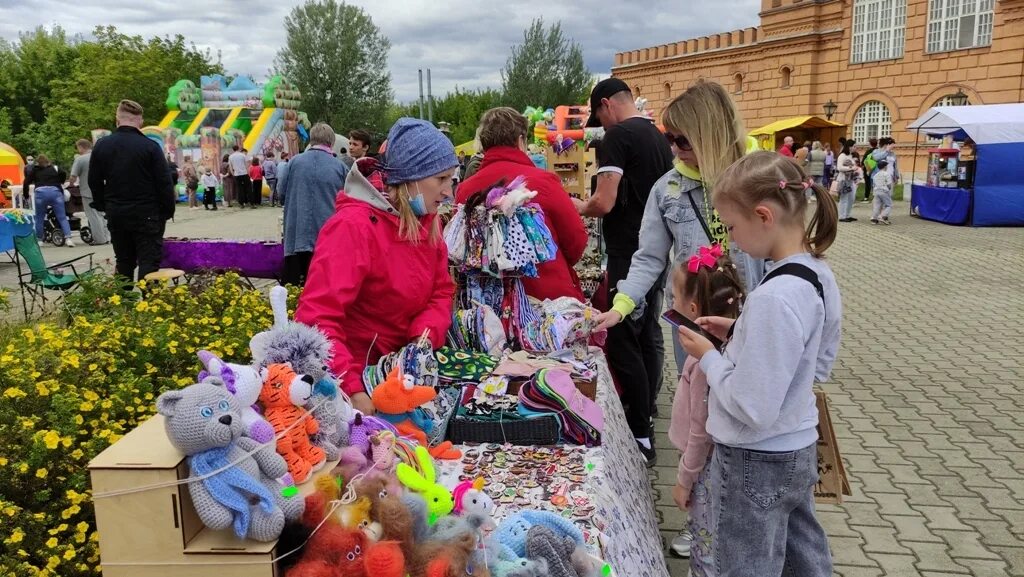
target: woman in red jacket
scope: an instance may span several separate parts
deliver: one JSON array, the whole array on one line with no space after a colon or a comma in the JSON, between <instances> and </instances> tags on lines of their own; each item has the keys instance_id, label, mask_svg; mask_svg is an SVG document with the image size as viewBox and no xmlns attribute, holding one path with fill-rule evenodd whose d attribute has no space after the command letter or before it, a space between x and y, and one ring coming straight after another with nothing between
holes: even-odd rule
<instances>
[{"instance_id":1,"label":"woman in red jacket","mask_svg":"<svg viewBox=\"0 0 1024 577\"><path fill-rule=\"evenodd\" d=\"M402 117L391 129L388 136L389 146L384 164L385 191L377 190L358 169L349 172L337 211L319 232L305 287L294 318L298 321L321 328L333 343L332 371L342 377L342 388L352 398L355 408L369 415L374 408L363 387L362 374L367 363L375 364L382 355L391 353L427 334L436 349L443 345L451 320L454 286L448 271L447 253L436 214L443 201L452 196L451 183L458 161L451 142L429 122Z\"/></svg>"},{"instance_id":2,"label":"woman in red jacket","mask_svg":"<svg viewBox=\"0 0 1024 577\"><path fill-rule=\"evenodd\" d=\"M479 137L484 153L480 169L471 177L466 179L458 188L457 203L462 204L477 191L488 190L500 181L510 182L518 176L526 176L526 188L538 193L534 201L542 207L547 225L558 248L556 259L538 266L539 277L523 278L523 284L528 295L541 300L566 296L584 300L579 280L573 267L581 259L587 244L588 236L582 220L556 175L536 167L525 153L528 126L526 118L512 108L502 107L486 111L481 120Z\"/></svg>"}]
</instances>

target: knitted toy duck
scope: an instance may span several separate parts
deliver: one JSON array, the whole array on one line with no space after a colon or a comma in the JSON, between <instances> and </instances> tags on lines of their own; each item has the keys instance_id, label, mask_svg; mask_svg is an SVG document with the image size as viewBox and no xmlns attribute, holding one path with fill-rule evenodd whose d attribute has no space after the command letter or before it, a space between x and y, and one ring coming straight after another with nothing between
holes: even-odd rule
<instances>
[{"instance_id":1,"label":"knitted toy duck","mask_svg":"<svg viewBox=\"0 0 1024 577\"><path fill-rule=\"evenodd\" d=\"M395 425L400 435L413 438L424 447L429 447L427 437L424 431L432 429L433 423L419 406L434 400L437 394L432 387L414 385L411 378L403 378L395 367L385 381L373 391L372 401L380 417ZM435 458L452 460L461 459L461 452L453 448L452 442L446 441L428 451Z\"/></svg>"}]
</instances>

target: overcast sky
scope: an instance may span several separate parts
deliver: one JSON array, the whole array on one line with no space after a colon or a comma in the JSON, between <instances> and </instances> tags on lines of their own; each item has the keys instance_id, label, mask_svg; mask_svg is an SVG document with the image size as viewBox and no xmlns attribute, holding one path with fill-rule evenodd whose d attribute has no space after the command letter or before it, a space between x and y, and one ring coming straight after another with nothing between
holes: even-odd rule
<instances>
[{"instance_id":1,"label":"overcast sky","mask_svg":"<svg viewBox=\"0 0 1024 577\"><path fill-rule=\"evenodd\" d=\"M543 16L547 22L562 21L564 32L581 44L588 67L596 74L608 75L615 53L756 25L760 0L649 0L643 3L611 0L581 0L560 3L528 0L352 0L366 10L392 43L389 65L397 98L404 103L418 98L417 69L432 68L434 95L441 95L457 86L468 88L500 87L500 70L513 46L533 18ZM148 36L181 34L201 48L219 51L227 73L252 74L259 82L265 78L277 51L285 43L283 20L297 0L0 0L0 35L9 41L17 39L17 31L58 24L70 33L89 35L96 25L115 25L121 32Z\"/></svg>"}]
</instances>

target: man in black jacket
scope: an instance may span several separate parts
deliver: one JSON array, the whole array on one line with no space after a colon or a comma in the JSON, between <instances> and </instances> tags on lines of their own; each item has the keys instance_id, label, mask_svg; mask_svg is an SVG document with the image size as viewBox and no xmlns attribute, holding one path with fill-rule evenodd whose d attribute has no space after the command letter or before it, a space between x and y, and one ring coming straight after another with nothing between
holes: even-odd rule
<instances>
[{"instance_id":1,"label":"man in black jacket","mask_svg":"<svg viewBox=\"0 0 1024 577\"><path fill-rule=\"evenodd\" d=\"M116 261L116 272L131 280L135 280L135 269L138 268L138 280L158 270L162 259L162 247L166 221L174 217L175 203L169 170L160 145L142 134L143 108L134 101L122 100L117 107L117 128L114 133L99 140L94 147L89 168L89 185L93 194L93 208L106 214Z\"/></svg>"}]
</instances>

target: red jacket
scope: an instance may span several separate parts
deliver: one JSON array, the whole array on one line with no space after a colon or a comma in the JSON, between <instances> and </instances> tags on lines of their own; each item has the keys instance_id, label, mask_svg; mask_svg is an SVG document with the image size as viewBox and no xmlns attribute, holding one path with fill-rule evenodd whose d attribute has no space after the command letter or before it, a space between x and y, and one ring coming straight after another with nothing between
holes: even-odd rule
<instances>
[{"instance_id":1,"label":"red jacket","mask_svg":"<svg viewBox=\"0 0 1024 577\"><path fill-rule=\"evenodd\" d=\"M462 205L473 194L481 190L487 190L502 180L507 183L519 175L526 176L526 187L538 193L534 201L542 207L547 225L558 248L555 260L539 265L537 278L524 277L523 282L527 294L541 300L567 296L584 300L578 277L573 267L581 258L587 245L588 235L582 220L568 194L562 187L559 178L554 174L536 167L525 153L514 147L492 147L486 151L479 170L458 187L456 202Z\"/></svg>"},{"instance_id":2,"label":"red jacket","mask_svg":"<svg viewBox=\"0 0 1024 577\"><path fill-rule=\"evenodd\" d=\"M376 363L383 354L394 352L418 338L427 330L435 349L443 345L451 320L454 286L449 273L447 250L443 240L433 243L426 239L426 232L433 223L434 216L423 217L423 240L417 244L398 238L398 215L385 198L357 171L351 171L345 184L346 194L338 198L338 211L327 222L319 234L306 282L295 316L297 321L316 326L326 333L333 345L331 368L336 375L344 374L342 389L350 395L363 391L362 372L367 363Z\"/></svg>"}]
</instances>

